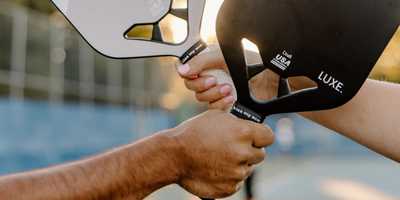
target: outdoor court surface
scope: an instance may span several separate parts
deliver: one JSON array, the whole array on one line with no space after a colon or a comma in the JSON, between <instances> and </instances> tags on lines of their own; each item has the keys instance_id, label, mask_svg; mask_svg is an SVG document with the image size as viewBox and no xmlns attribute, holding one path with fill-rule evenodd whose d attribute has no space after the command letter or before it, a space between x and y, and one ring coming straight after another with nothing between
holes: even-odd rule
<instances>
[{"instance_id":1,"label":"outdoor court surface","mask_svg":"<svg viewBox=\"0 0 400 200\"><path fill-rule=\"evenodd\" d=\"M173 126L172 116L162 111L153 110L146 114L147 118L140 120L139 113L123 108L108 106L92 106L68 104L64 105L54 105L43 102L27 101L23 102L4 100L0 100L0 165L0 174L12 173L30 170L75 160L111 149L137 139L140 135L135 134L139 123L143 126L143 132L150 133ZM268 149L271 153L265 164L259 167L257 178L257 200L400 200L400 164L394 162L377 155L351 141L320 127L311 124L294 117L295 128L298 141L294 148L293 152L296 157L285 157L280 155L275 145ZM177 187L167 187L151 196L148 200L190 200L195 198ZM240 193L228 200L242 200Z\"/></svg>"},{"instance_id":2,"label":"outdoor court surface","mask_svg":"<svg viewBox=\"0 0 400 200\"><path fill-rule=\"evenodd\" d=\"M273 158L259 168L257 180L257 198L254 200L400 200L400 165L392 161L382 158L373 156L361 157L353 157L335 158L331 157L317 158ZM149 200L182 199L198 199L176 187L173 186L162 190L148 198ZM236 200L243 199L243 194L240 193L227 200Z\"/></svg>"}]
</instances>

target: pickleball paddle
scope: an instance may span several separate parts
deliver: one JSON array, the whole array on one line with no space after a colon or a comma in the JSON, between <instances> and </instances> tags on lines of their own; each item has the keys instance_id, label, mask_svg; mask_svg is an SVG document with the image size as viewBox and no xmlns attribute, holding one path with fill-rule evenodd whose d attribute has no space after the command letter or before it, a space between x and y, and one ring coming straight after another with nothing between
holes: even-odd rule
<instances>
[{"instance_id":1,"label":"pickleball paddle","mask_svg":"<svg viewBox=\"0 0 400 200\"><path fill-rule=\"evenodd\" d=\"M232 112L242 118L261 123L268 116L273 114L331 109L345 104L355 96L367 78L385 48L395 33L400 24L400 0L336 0L332 1L314 0L254 0L250 1L236 0L226 0L220 10L217 21L217 37L237 90L238 101L234 106ZM287 94L269 101L261 101L254 98L249 89L248 67L245 58L241 42L244 37L258 45L264 66L285 78L300 76L308 77L316 83L317 87Z\"/></svg>"},{"instance_id":2,"label":"pickleball paddle","mask_svg":"<svg viewBox=\"0 0 400 200\"><path fill-rule=\"evenodd\" d=\"M201 39L201 24L206 1L202 0L116 0L51 0L52 2L91 47L101 54L107 57L119 59L164 56L171 56L178 57L182 63L186 63L192 58L200 53L208 47ZM170 38L168 31L163 25L171 23L172 17L177 18L181 21L184 21L186 25L180 28L184 30L174 30L186 34L180 42ZM229 83L233 85L231 78L222 70L211 70L203 74L215 76L219 83ZM174 4L183 2L183 6L179 6L175 7Z\"/></svg>"}]
</instances>

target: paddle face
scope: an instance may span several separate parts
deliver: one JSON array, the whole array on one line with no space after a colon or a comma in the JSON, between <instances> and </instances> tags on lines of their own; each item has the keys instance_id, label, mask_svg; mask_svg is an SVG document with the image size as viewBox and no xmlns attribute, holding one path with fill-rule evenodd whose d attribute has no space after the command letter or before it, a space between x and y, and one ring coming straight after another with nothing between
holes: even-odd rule
<instances>
[{"instance_id":1,"label":"paddle face","mask_svg":"<svg viewBox=\"0 0 400 200\"><path fill-rule=\"evenodd\" d=\"M92 47L100 53L108 57L117 58L132 58L156 56L175 56L180 57L200 40L200 35L201 21L205 4L205 0L186 0L187 8L172 8L174 0L73 0L51 0L54 4ZM188 25L181 31L188 32L183 41L176 43L164 40L160 24L169 15L175 16L186 21ZM138 28L135 32L135 27Z\"/></svg>"},{"instance_id":2,"label":"paddle face","mask_svg":"<svg viewBox=\"0 0 400 200\"><path fill-rule=\"evenodd\" d=\"M224 2L219 14L217 24L217 36L226 61L230 69L238 94L238 103L252 110L260 111L264 117L270 114L319 110L328 109L342 105L354 97L368 76L373 67L400 24L400 0L337 0L333 1L311 0L254 0L250 1L236 0L230 0ZM246 65L241 44L244 37L258 45L264 65L283 77L306 76L317 83L317 88L309 89L281 97L268 102L261 103L253 99L249 91ZM238 107L237 112L244 112L242 108Z\"/></svg>"}]
</instances>

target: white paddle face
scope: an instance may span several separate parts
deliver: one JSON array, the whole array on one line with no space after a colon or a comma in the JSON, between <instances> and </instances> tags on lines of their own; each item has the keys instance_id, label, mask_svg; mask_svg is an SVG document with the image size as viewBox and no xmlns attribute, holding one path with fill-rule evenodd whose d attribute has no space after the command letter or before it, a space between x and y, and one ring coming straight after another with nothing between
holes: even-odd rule
<instances>
[{"instance_id":1,"label":"white paddle face","mask_svg":"<svg viewBox=\"0 0 400 200\"><path fill-rule=\"evenodd\" d=\"M51 0L90 45L100 53L108 57L117 58L132 58L158 56L175 56L180 57L196 43L200 40L200 36L201 22L205 4L205 0L187 0L188 25L189 25L187 37L185 41L179 44L172 44L159 41L152 41L128 38L126 37L126 33L135 25L156 23L163 19L171 10L172 0L71 0Z\"/></svg>"}]
</instances>

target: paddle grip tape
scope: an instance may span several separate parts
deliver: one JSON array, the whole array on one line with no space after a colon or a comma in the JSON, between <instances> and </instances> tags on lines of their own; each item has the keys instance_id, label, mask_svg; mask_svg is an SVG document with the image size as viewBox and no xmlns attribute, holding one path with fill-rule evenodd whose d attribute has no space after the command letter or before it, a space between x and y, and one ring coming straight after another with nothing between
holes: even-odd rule
<instances>
[{"instance_id":1,"label":"paddle grip tape","mask_svg":"<svg viewBox=\"0 0 400 200\"><path fill-rule=\"evenodd\" d=\"M241 119L252 121L258 123L263 123L265 119L266 118L249 109L237 103L235 103L232 108L231 111L231 113Z\"/></svg>"},{"instance_id":2,"label":"paddle grip tape","mask_svg":"<svg viewBox=\"0 0 400 200\"><path fill-rule=\"evenodd\" d=\"M200 53L205 49L207 48L207 44L201 40L200 40L191 47L188 51L184 53L180 59L182 63L183 64L187 63L187 62Z\"/></svg>"}]
</instances>

